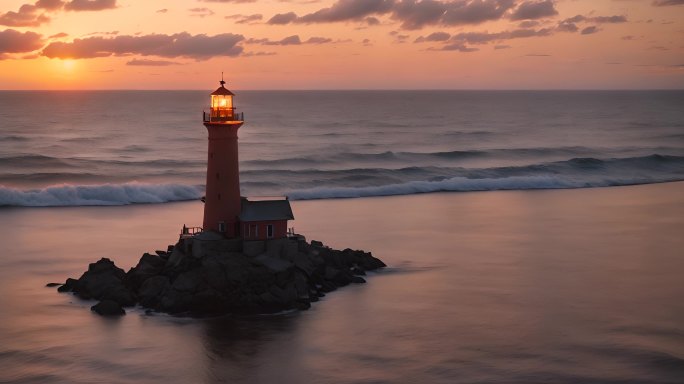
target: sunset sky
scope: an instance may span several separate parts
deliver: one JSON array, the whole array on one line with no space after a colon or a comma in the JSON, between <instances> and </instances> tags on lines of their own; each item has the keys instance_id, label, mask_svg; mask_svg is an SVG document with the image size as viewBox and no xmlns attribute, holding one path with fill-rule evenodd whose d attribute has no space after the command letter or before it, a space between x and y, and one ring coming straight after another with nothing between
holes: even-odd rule
<instances>
[{"instance_id":1,"label":"sunset sky","mask_svg":"<svg viewBox=\"0 0 684 384\"><path fill-rule=\"evenodd\" d=\"M206 89L224 70L230 87L236 89L627 89L684 88L684 0L215 0L149 1L131 0L2 0L0 7L0 89Z\"/></svg>"}]
</instances>

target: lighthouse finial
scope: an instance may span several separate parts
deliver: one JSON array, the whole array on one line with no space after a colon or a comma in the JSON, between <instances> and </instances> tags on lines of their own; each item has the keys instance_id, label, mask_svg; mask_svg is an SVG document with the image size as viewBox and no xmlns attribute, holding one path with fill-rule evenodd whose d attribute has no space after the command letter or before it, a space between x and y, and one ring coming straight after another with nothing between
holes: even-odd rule
<instances>
[{"instance_id":1,"label":"lighthouse finial","mask_svg":"<svg viewBox=\"0 0 684 384\"><path fill-rule=\"evenodd\" d=\"M222 78L220 82L221 86L223 86L227 83L224 81L223 73L222 71Z\"/></svg>"}]
</instances>

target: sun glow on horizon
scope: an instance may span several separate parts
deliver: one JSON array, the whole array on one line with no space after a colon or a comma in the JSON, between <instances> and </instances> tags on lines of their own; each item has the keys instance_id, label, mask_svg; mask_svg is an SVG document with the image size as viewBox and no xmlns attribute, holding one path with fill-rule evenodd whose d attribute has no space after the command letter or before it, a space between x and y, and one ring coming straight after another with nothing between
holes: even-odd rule
<instances>
[{"instance_id":1,"label":"sun glow on horizon","mask_svg":"<svg viewBox=\"0 0 684 384\"><path fill-rule=\"evenodd\" d=\"M72 59L65 59L60 61L62 65L64 70L68 71L72 71L76 65L76 60Z\"/></svg>"}]
</instances>

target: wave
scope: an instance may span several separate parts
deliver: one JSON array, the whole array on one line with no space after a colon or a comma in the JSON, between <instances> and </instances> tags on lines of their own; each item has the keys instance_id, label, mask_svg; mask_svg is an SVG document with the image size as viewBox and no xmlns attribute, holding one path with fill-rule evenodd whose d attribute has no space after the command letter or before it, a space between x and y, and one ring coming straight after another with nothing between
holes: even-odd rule
<instances>
[{"instance_id":1,"label":"wave","mask_svg":"<svg viewBox=\"0 0 684 384\"><path fill-rule=\"evenodd\" d=\"M618 186L644 184L682 180L674 177L670 180L656 180L646 177L630 179L610 179L591 182L555 176L513 176L502 178L494 178L472 179L464 177L456 177L439 181L414 181L400 184L366 187L343 187L331 188L321 187L304 190L295 190L287 195L291 200L302 200L369 197L405 195L439 192L456 192L479 191L508 190L561 189Z\"/></svg>"},{"instance_id":2,"label":"wave","mask_svg":"<svg viewBox=\"0 0 684 384\"><path fill-rule=\"evenodd\" d=\"M507 159L529 159L533 161L563 157L589 156L598 153L611 153L615 155L621 155L642 154L652 152L661 152L675 154L681 154L683 149L676 147L636 148L632 147L614 148L609 150L605 148L593 148L581 146L564 146L566 147L496 148L473 150L458 150L429 152L389 151L368 153L358 152L345 152L294 157L288 157L265 160L261 159L247 160L240 163L252 169L257 168L279 168L297 166L313 167L331 164L365 164L369 165L395 163L401 165L412 164L418 161L428 164L436 160L442 163L455 163L460 160L483 159L499 159L503 161Z\"/></svg>"},{"instance_id":3,"label":"wave","mask_svg":"<svg viewBox=\"0 0 684 384\"><path fill-rule=\"evenodd\" d=\"M403 195L433 192L546 189L601 187L654 183L684 180L684 157L654 154L649 156L605 159L591 158L573 158L569 160L518 166L484 168L410 167L399 169L371 168L360 168L328 171L315 169L297 170L266 170L242 172L242 188L246 195L267 195L284 194L295 200ZM21 190L0 186L0 206L67 206L90 205L122 205L142 203L159 203L197 199L202 196L203 188L199 186L176 184L147 184L135 183L92 185L58 185L41 189Z\"/></svg>"},{"instance_id":4,"label":"wave","mask_svg":"<svg viewBox=\"0 0 684 384\"><path fill-rule=\"evenodd\" d=\"M201 197L203 193L202 188L195 186L172 184L146 184L133 182L122 184L87 185L63 185L53 186L41 189L22 190L0 186L0 206L46 207L57 206L111 206L150 203L161 203L177 201L195 200Z\"/></svg>"},{"instance_id":5,"label":"wave","mask_svg":"<svg viewBox=\"0 0 684 384\"><path fill-rule=\"evenodd\" d=\"M404 195L435 192L464 191L551 189L584 188L646 184L684 180L684 157L653 154L649 156L616 159L576 158L564 161L517 167L505 167L482 169L459 169L464 174L435 180L417 180L391 184L353 187L344 186L326 187L326 186L294 190L287 194L291 199L298 200Z\"/></svg>"}]
</instances>

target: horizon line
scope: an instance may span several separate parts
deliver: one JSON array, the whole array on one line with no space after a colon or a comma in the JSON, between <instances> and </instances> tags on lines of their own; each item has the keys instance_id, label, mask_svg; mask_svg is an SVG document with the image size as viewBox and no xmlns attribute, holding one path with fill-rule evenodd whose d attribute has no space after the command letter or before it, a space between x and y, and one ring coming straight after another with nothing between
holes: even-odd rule
<instances>
[{"instance_id":1,"label":"horizon line","mask_svg":"<svg viewBox=\"0 0 684 384\"><path fill-rule=\"evenodd\" d=\"M523 91L527 92L564 91L571 92L575 91L579 92L604 91L684 91L684 88L349 88L337 89L333 88L285 89L252 89L230 88L237 91L256 92L289 92L293 91L302 92L328 91L335 92L373 91L384 92L390 91L394 92L419 91L470 91L493 92L518 92ZM164 91L207 91L209 88L180 89L146 89L124 88L96 89L85 88L83 89L0 89L0 92L76 92L84 91L95 92L124 91L138 91L142 92L149 91L155 92Z\"/></svg>"}]
</instances>

